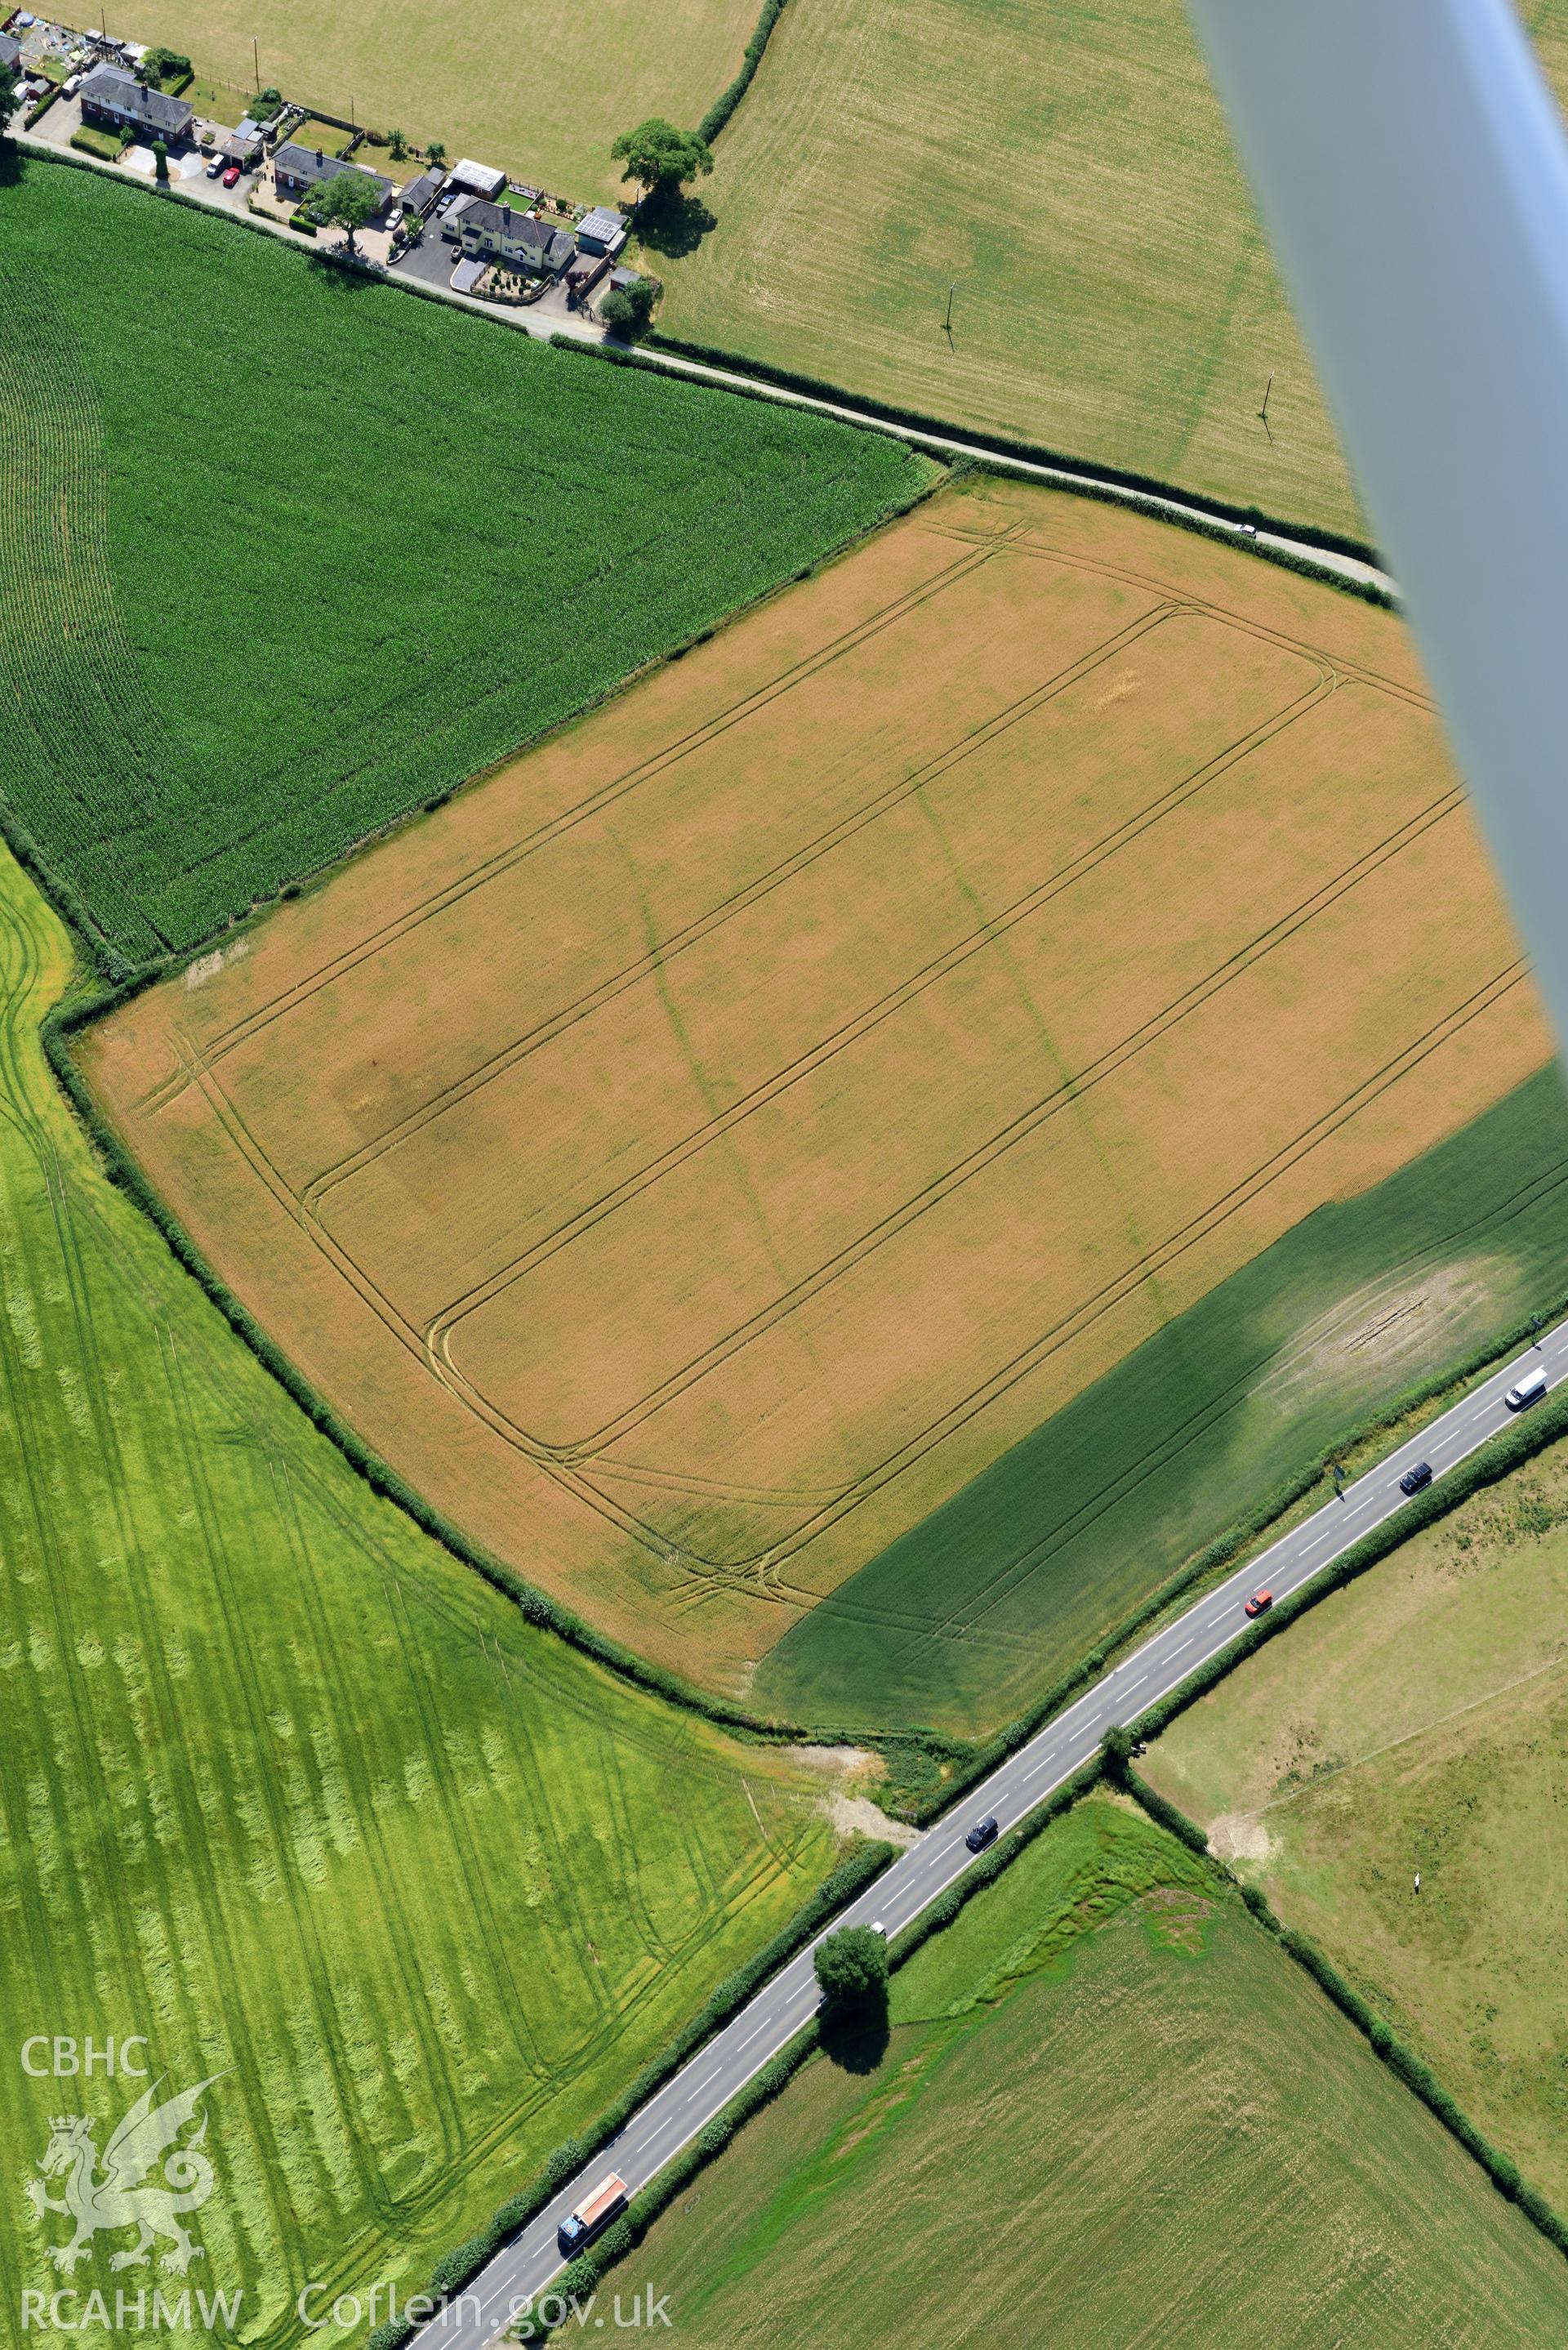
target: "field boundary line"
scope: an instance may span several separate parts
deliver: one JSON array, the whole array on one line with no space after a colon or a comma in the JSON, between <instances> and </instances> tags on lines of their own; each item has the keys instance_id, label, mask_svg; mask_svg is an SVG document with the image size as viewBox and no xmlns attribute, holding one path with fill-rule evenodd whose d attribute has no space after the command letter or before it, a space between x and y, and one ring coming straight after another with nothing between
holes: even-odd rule
<instances>
[{"instance_id":1,"label":"field boundary line","mask_svg":"<svg viewBox=\"0 0 1568 2350\"><path fill-rule=\"evenodd\" d=\"M1003 1159L1016 1145L1072 1107L1100 1076L1089 1076L1057 1088L965 1154L963 1159L774 1300L584 1439L548 1449L551 1459L574 1461L615 1442L700 1378L848 1274L877 1251ZM1165 1267L1339 1128L1522 979L1528 966L1517 957L1356 1083L1338 1102L1329 1104L1267 1158L1150 1249L1064 1319L1075 1319L1101 1300ZM471 1386L449 1352L453 1324L438 1320L431 1326L426 1346L467 1388ZM1132 1049L1100 1076L1115 1075L1137 1055ZM497 1291L463 1309L463 1317L493 1302ZM504 1414L522 1440L543 1444Z\"/></svg>"},{"instance_id":2,"label":"field boundary line","mask_svg":"<svg viewBox=\"0 0 1568 2350\"><path fill-rule=\"evenodd\" d=\"M683 926L661 938L653 949L605 977L408 1113L403 1119L310 1178L298 1196L314 1213L317 1200L423 1126L594 1014L628 991L657 976L673 957L713 936L726 925L920 792L929 783L1082 681L1097 667L1158 629L1177 608L1168 606L1146 613L1044 684L1018 699L975 733L934 753L913 775L901 777ZM508 859L510 870L534 851L531 847Z\"/></svg>"},{"instance_id":3,"label":"field boundary line","mask_svg":"<svg viewBox=\"0 0 1568 2350\"><path fill-rule=\"evenodd\" d=\"M898 597L792 666L599 787L515 842L512 842L286 989L206 1045L205 1057L219 1058L262 1026L373 953L383 951L410 930L565 835L696 749L702 748L809 676L874 637L974 571L1014 535L1008 532ZM575 726L607 698L514 753L463 786L485 781ZM655 669L634 672L628 686L671 664L668 660ZM756 602L730 617L736 620L760 607Z\"/></svg>"},{"instance_id":4,"label":"field boundary line","mask_svg":"<svg viewBox=\"0 0 1568 2350\"><path fill-rule=\"evenodd\" d=\"M938 958L700 1128L693 1128L496 1272L440 1309L425 1325L427 1340L482 1306L633 1198L867 1035L1009 930L1033 918L1050 900L1084 877L1067 866ZM1205 1007L1231 980L1251 971L1274 949L1293 938L1322 912L1464 804L1458 788L1419 811L1269 925L1193 980L1182 994L1149 1014L1137 1027L1114 1039L1044 1097L1040 1109L1077 1099L1095 1085L1129 1065L1147 1044L1165 1036L1190 1013ZM1131 821L1111 848L1118 849L1199 791L1247 752L1244 747L1199 771L1156 809ZM576 1452L599 1442L596 1434L561 1450Z\"/></svg>"},{"instance_id":5,"label":"field boundary line","mask_svg":"<svg viewBox=\"0 0 1568 2350\"><path fill-rule=\"evenodd\" d=\"M1362 1754L1316 1773L1303 1783L1251 1810L1235 1812L1234 1816L1243 1819L1260 1819L1271 1812L1297 1803L1340 1777L1399 1749L1431 1735L1434 1731L1496 1702L1498 1699L1568 1665L1568 1648L1529 1670L1435 1719Z\"/></svg>"}]
</instances>

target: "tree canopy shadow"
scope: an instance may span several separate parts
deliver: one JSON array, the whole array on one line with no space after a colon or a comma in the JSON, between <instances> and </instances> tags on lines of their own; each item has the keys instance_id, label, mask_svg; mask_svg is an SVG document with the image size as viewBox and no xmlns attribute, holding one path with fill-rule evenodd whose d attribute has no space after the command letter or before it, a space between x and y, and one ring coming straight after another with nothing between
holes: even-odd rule
<instances>
[{"instance_id":1,"label":"tree canopy shadow","mask_svg":"<svg viewBox=\"0 0 1568 2350\"><path fill-rule=\"evenodd\" d=\"M819 2044L830 2062L852 2074L867 2074L877 2070L885 2058L890 2041L890 2017L886 1996L873 2002L863 2002L843 2012L824 2012L819 2022Z\"/></svg>"},{"instance_id":2,"label":"tree canopy shadow","mask_svg":"<svg viewBox=\"0 0 1568 2350\"><path fill-rule=\"evenodd\" d=\"M666 192L655 191L639 204L636 216L637 234L644 246L666 258L680 258L695 251L717 223L716 216L701 198L678 188Z\"/></svg>"}]
</instances>

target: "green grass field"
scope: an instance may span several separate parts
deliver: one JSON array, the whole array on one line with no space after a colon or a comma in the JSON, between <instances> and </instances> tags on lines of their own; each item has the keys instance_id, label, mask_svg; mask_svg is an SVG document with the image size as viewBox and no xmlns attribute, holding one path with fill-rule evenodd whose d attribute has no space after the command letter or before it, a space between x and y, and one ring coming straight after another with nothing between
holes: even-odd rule
<instances>
[{"instance_id":1,"label":"green grass field","mask_svg":"<svg viewBox=\"0 0 1568 2350\"><path fill-rule=\"evenodd\" d=\"M67 936L7 858L0 862L0 1929L5 1950L0 2012L8 2049L39 2031L98 2042L140 2033L166 2095L221 2074L206 2102L217 2188L196 2224L206 2256L190 2283L244 2293L245 2339L292 2343L294 2296L312 2278L343 2287L400 2273L407 2289L621 2088L725 1972L763 1941L830 1866L833 1842L806 1779L762 1750L738 1747L576 1659L375 1499L244 1351L138 1212L105 1182L42 1063L36 1024L70 971ZM95 2116L99 2153L137 2092L119 2080L28 2079L14 2054L0 2073L0 2154L14 2205L0 2236L0 2295L59 2283L46 2257L70 2225L30 2217L21 2198L62 2111ZM102 2233L72 2284L108 2287L123 2233Z\"/></svg>"},{"instance_id":2,"label":"green grass field","mask_svg":"<svg viewBox=\"0 0 1568 2350\"><path fill-rule=\"evenodd\" d=\"M1391 1400L1562 1295L1568 1255L1568 1099L1552 1066L1434 1149L1361 1196L1319 1210L1179 1316L816 1607L767 1656L756 1679L757 1700L784 1712L813 1704L818 1718L888 1724L918 1720L969 1732L1018 1711L1208 1542Z\"/></svg>"},{"instance_id":3,"label":"green grass field","mask_svg":"<svg viewBox=\"0 0 1568 2350\"><path fill-rule=\"evenodd\" d=\"M1568 2210L1568 2025L1562 1995L1568 1911L1568 1455L1561 1445L1409 1542L1354 1586L1324 1602L1243 1665L1159 1740L1147 1765L1155 1783L1208 1825L1240 1871L1262 1883L1281 1914L1317 1940L1442 2079L1476 2122L1560 2210Z\"/></svg>"},{"instance_id":4,"label":"green grass field","mask_svg":"<svg viewBox=\"0 0 1568 2350\"><path fill-rule=\"evenodd\" d=\"M697 2350L881 2350L881 2345L983 2344L992 2350L1118 2350L1156 2340L1167 2350L1255 2342L1274 2350L1466 2350L1561 2342L1568 2317L1568 2271L1211 1874L1138 1816L1094 1799L1053 1829L895 1978L890 2044L869 2074L815 2058L607 2278L600 2303L649 2288L668 2297L675 2338Z\"/></svg>"},{"instance_id":5,"label":"green grass field","mask_svg":"<svg viewBox=\"0 0 1568 2350\"><path fill-rule=\"evenodd\" d=\"M260 235L49 162L12 163L0 272L0 455L8 524L0 573L0 662L14 682L0 709L0 766L13 807L115 945L132 959L189 942L426 797L465 778L918 494L932 469L885 438L553 351L520 335L312 262Z\"/></svg>"},{"instance_id":6,"label":"green grass field","mask_svg":"<svg viewBox=\"0 0 1568 2350\"><path fill-rule=\"evenodd\" d=\"M718 145L716 172L696 192L718 224L688 257L654 262L668 286L663 328L956 422L1005 433L1317 526L1359 534L1359 511L1180 0L1064 0L1047 11L1003 0L790 0L749 96ZM1568 4L1540 0L1523 9L1559 89L1568 86ZM1257 414L1272 375L1266 429Z\"/></svg>"},{"instance_id":7,"label":"green grass field","mask_svg":"<svg viewBox=\"0 0 1568 2350\"><path fill-rule=\"evenodd\" d=\"M261 78L302 104L319 106L384 131L399 127L417 144L440 137L452 160L466 154L582 203L620 193L619 172L607 152L616 135L653 113L694 126L736 73L760 0L682 0L656 10L641 0L594 0L592 6L559 11L538 0L507 0L504 7L448 6L438 16L407 0L366 0L350 11L321 12L302 0L270 0L262 7L241 7L236 0L142 0L139 36L191 52L198 67L253 88L253 36L258 39Z\"/></svg>"}]
</instances>

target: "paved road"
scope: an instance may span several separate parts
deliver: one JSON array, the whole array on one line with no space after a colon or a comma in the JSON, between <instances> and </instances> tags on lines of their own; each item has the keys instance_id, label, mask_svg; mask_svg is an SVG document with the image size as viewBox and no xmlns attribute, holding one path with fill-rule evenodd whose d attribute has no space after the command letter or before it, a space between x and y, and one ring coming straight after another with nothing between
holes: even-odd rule
<instances>
[{"instance_id":1,"label":"paved road","mask_svg":"<svg viewBox=\"0 0 1568 2350\"><path fill-rule=\"evenodd\" d=\"M1274 531L1251 529L1214 513L1199 501L1128 489L1124 484L1043 463L998 454L961 436L891 423L845 402L789 390L738 371L648 348L642 356L667 372L797 407L890 435L944 457L973 458L1024 478L1069 488L1092 489L1116 502L1176 521L1195 519L1238 540L1279 549L1329 574L1397 593L1391 577L1371 564ZM453 292L427 258L410 268L400 264L386 274L394 285L402 274L418 279L439 298L539 338L556 334L594 345L605 341L598 323L555 310L548 302L524 309L503 307ZM33 132L15 131L19 145L44 152L68 149L69 136L81 120L76 101L57 101ZM182 182L180 192L206 208L233 214L244 212L251 182L244 180L232 194L199 174ZM335 232L303 247L296 234L282 224L251 214L251 221L307 256L338 239ZM134 178L119 166L74 155L113 178ZM426 245L437 242L440 234L432 223L426 230Z\"/></svg>"},{"instance_id":2,"label":"paved road","mask_svg":"<svg viewBox=\"0 0 1568 2350\"><path fill-rule=\"evenodd\" d=\"M1568 1323L1563 1323L1295 1528L1162 1628L1060 1714L900 1857L834 1924L881 1922L892 1932L910 1922L971 1865L963 1837L972 1822L992 1812L1004 1831L1017 1823L1093 1754L1110 1725L1132 1721L1233 1639L1244 1627L1243 1602L1264 1586L1282 1600L1405 1504L1397 1480L1412 1465L1426 1459L1438 1479L1512 1419L1501 1400L1508 1387L1539 1363L1553 1387L1568 1374ZM628 2122L618 2137L417 2337L421 2350L485 2350L531 2297L536 2301L563 2266L556 2241L556 2225L599 2179L617 2170L634 2190L645 2185L807 2021L818 2002L809 1950L788 1963L738 2015Z\"/></svg>"}]
</instances>

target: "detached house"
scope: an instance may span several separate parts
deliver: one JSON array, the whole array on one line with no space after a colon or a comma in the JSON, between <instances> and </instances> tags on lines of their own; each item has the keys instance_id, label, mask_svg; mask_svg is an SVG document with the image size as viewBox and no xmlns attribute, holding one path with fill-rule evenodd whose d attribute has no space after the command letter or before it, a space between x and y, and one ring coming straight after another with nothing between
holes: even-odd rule
<instances>
[{"instance_id":1,"label":"detached house","mask_svg":"<svg viewBox=\"0 0 1568 2350\"><path fill-rule=\"evenodd\" d=\"M557 276L575 255L575 240L568 233L507 205L474 199L450 218L446 232L453 243L461 243L465 257L484 256L529 276Z\"/></svg>"},{"instance_id":2,"label":"detached house","mask_svg":"<svg viewBox=\"0 0 1568 2350\"><path fill-rule=\"evenodd\" d=\"M99 66L88 77L79 90L83 120L118 130L127 130L150 141L161 138L169 143L188 139L194 111L189 102L144 87L130 74L112 66Z\"/></svg>"}]
</instances>

